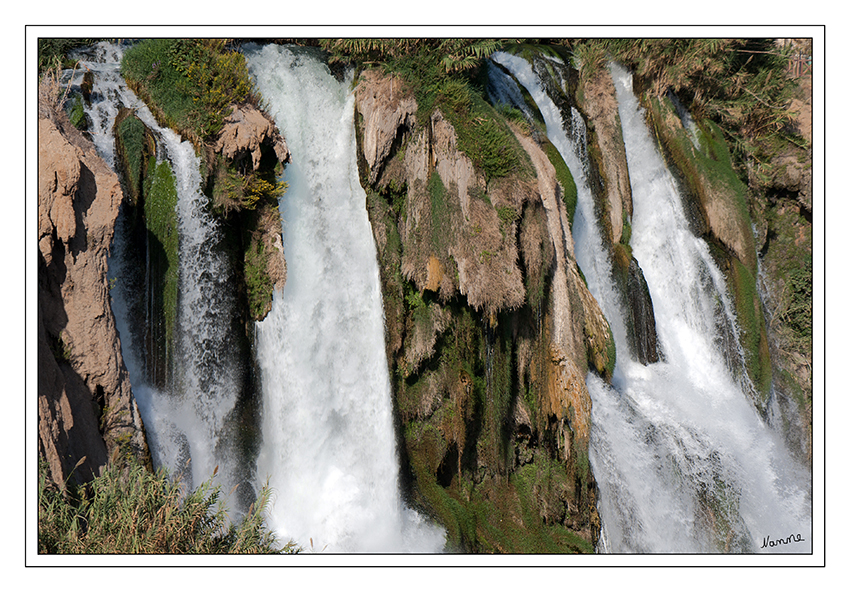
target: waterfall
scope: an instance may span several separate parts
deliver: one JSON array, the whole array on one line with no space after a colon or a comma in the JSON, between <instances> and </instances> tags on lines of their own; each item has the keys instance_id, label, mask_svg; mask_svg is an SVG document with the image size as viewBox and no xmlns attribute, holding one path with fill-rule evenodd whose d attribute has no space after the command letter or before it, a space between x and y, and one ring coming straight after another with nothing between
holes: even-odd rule
<instances>
[{"instance_id":1,"label":"waterfall","mask_svg":"<svg viewBox=\"0 0 850 592\"><path fill-rule=\"evenodd\" d=\"M225 419L232 410L242 385L238 352L233 350L232 319L234 315L234 298L228 286L232 283L230 264L216 248L222 234L217 224L207 210L207 200L201 189L200 163L191 143L158 124L149 110L127 87L120 74L121 45L102 42L79 54L82 66L95 74L91 103L85 107L90 121L90 134L100 155L114 168L115 159L112 126L121 107L130 107L158 139L158 162L168 161L173 172L177 193L177 213L179 236L179 269L175 372L164 388L156 388L148 378L140 325L151 320L137 317L129 304L145 287L131 281L136 272L127 258L135 246L130 243L128 225L123 213L119 217L109 267L113 308L122 342L122 352L145 426L155 466L168 468L173 474L179 474L188 488L196 487L211 476L220 465L217 480L225 493L245 479L242 460L231 455L224 437ZM243 486L243 502L250 502L252 491ZM81 72L74 83L79 87Z\"/></svg>"},{"instance_id":2,"label":"waterfall","mask_svg":"<svg viewBox=\"0 0 850 592\"><path fill-rule=\"evenodd\" d=\"M259 88L293 155L283 177L289 186L280 203L288 269L285 292L275 294L271 313L257 325L256 346L263 391L262 443L258 461L258 480L268 479L276 496L269 523L281 539L293 539L308 551L345 552L436 552L444 545L444 533L404 506L400 498L390 382L384 344L382 299L376 251L357 170L353 96L350 76L338 82L315 52L301 48L250 45L243 48Z\"/></svg>"},{"instance_id":3,"label":"waterfall","mask_svg":"<svg viewBox=\"0 0 850 592\"><path fill-rule=\"evenodd\" d=\"M781 436L766 425L731 372L723 346L725 326L737 331L723 276L712 261L705 243L690 233L676 185L657 150L632 90L629 73L612 64L626 148L634 203L631 244L635 258L639 260L654 302L658 336L666 360L646 366L634 360L628 349L622 304L615 288L584 173L581 138L566 130L580 129L574 110L565 114L550 100L528 61L506 54L496 54L493 59L508 68L534 99L545 120L548 135L574 174L578 191L578 205L573 228L577 258L591 290L612 326L618 354L612 386L590 373L586 381L593 401L590 461L600 491L599 510L603 527L600 550L610 552L811 552L811 476L793 461ZM779 540L790 542L772 548L768 542Z\"/></svg>"}]
</instances>

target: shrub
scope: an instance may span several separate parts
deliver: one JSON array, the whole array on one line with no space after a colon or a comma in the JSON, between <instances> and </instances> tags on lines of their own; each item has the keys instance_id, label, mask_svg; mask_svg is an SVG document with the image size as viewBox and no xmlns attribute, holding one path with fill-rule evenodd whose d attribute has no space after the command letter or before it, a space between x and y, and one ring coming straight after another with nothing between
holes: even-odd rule
<instances>
[{"instance_id":1,"label":"shrub","mask_svg":"<svg viewBox=\"0 0 850 592\"><path fill-rule=\"evenodd\" d=\"M38 493L38 553L291 553L299 551L292 542L279 547L272 532L263 525L263 516L271 495L268 488L263 488L257 500L238 524L228 523L225 507L219 501L221 491L208 480L194 491L184 494L181 483L171 479L165 469L152 473L133 460L127 468L116 464L108 464L101 476L65 495L49 480L46 462L40 459Z\"/></svg>"}]
</instances>

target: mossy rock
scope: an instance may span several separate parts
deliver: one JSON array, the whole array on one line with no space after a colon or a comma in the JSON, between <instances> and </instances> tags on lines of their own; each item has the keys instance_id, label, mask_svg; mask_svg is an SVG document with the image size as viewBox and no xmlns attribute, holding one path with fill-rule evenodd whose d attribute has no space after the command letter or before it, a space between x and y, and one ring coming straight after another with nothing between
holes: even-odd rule
<instances>
[{"instance_id":1,"label":"mossy rock","mask_svg":"<svg viewBox=\"0 0 850 592\"><path fill-rule=\"evenodd\" d=\"M772 381L772 368L766 327L760 299L758 293L755 278L744 265L736 259L731 259L731 268L727 275L730 287L734 296L738 326L745 357L744 363L746 371L755 388L756 404L761 410L765 411Z\"/></svg>"},{"instance_id":2,"label":"mossy rock","mask_svg":"<svg viewBox=\"0 0 850 592\"><path fill-rule=\"evenodd\" d=\"M747 200L747 188L735 172L727 145L719 128L712 122L707 120L700 122L698 136L699 148L695 145L693 139L682 123L671 100L666 98L647 100L653 126L665 152L680 175L686 194L693 197L703 218L709 239L744 263L752 274L756 273L757 259L750 215Z\"/></svg>"},{"instance_id":3,"label":"mossy rock","mask_svg":"<svg viewBox=\"0 0 850 592\"><path fill-rule=\"evenodd\" d=\"M131 109L122 108L117 115L113 126L117 164L124 181L124 187L128 194L130 204L135 205L139 203L144 189L143 183L148 174L150 159L156 155L156 144L153 134Z\"/></svg>"},{"instance_id":4,"label":"mossy rock","mask_svg":"<svg viewBox=\"0 0 850 592\"><path fill-rule=\"evenodd\" d=\"M178 244L177 193L174 175L167 161L156 163L152 157L148 167L149 174L145 180L143 200L145 224L147 228L148 262L150 277L150 307L153 317L150 323L152 335L149 354L157 361L153 366L162 370L159 376L154 377L157 384L163 384L167 381L173 362L178 300L179 262Z\"/></svg>"}]
</instances>

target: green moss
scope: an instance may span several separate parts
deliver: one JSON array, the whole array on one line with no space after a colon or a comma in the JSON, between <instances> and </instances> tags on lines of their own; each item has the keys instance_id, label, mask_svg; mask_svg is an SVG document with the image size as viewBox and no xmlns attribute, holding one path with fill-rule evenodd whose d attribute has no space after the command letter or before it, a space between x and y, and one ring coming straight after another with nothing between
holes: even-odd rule
<instances>
[{"instance_id":1,"label":"green moss","mask_svg":"<svg viewBox=\"0 0 850 592\"><path fill-rule=\"evenodd\" d=\"M559 152L552 143L547 140L543 143L543 150L555 168L556 173L556 177L561 186L563 193L562 198L566 207L571 227L573 222L577 205L577 187L570 171Z\"/></svg>"},{"instance_id":2,"label":"green moss","mask_svg":"<svg viewBox=\"0 0 850 592\"><path fill-rule=\"evenodd\" d=\"M123 172L125 186L132 204L139 203L143 191L144 178L147 173L147 167L150 157L155 155L155 141L143 122L131 111L127 109L119 112L114 125L116 142L116 153Z\"/></svg>"},{"instance_id":3,"label":"green moss","mask_svg":"<svg viewBox=\"0 0 850 592\"><path fill-rule=\"evenodd\" d=\"M86 118L81 96L77 95L67 108L69 120L74 127L81 130L85 130L87 126Z\"/></svg>"},{"instance_id":4,"label":"green moss","mask_svg":"<svg viewBox=\"0 0 850 592\"><path fill-rule=\"evenodd\" d=\"M606 364L604 374L605 376L612 377L616 363L616 347L612 331L609 331L607 336L606 345Z\"/></svg>"},{"instance_id":5,"label":"green moss","mask_svg":"<svg viewBox=\"0 0 850 592\"><path fill-rule=\"evenodd\" d=\"M448 235L451 229L448 192L438 172L434 170L428 179L427 189L431 199L431 241L435 254L442 260L446 259L449 239Z\"/></svg>"},{"instance_id":6,"label":"green moss","mask_svg":"<svg viewBox=\"0 0 850 592\"><path fill-rule=\"evenodd\" d=\"M697 153L703 157L698 160L705 169L704 175L708 178L718 181L728 187L736 205L738 214L747 226L751 225L749 210L746 198L747 188L738 176L734 168L731 155L726 142L720 129L717 124L709 120L703 120L700 124L700 144L702 149Z\"/></svg>"},{"instance_id":7,"label":"green moss","mask_svg":"<svg viewBox=\"0 0 850 592\"><path fill-rule=\"evenodd\" d=\"M148 236L149 256L152 281L152 307L160 320L153 323L152 331L159 336L159 346L163 349L166 362L170 368L173 348L177 314L178 284L178 225L176 209L177 201L177 192L174 175L168 162L151 163L151 173L146 182L146 189L144 203L144 213Z\"/></svg>"},{"instance_id":8,"label":"green moss","mask_svg":"<svg viewBox=\"0 0 850 592\"><path fill-rule=\"evenodd\" d=\"M762 405L766 402L770 389L772 377L772 370L765 324L755 279L746 267L736 259L732 258L732 267L729 273L730 286L733 290L741 342L744 350L746 371L752 381Z\"/></svg>"},{"instance_id":9,"label":"green moss","mask_svg":"<svg viewBox=\"0 0 850 592\"><path fill-rule=\"evenodd\" d=\"M623 229L621 238L620 242L624 245L629 246L632 232L632 227L630 218L625 209L623 211Z\"/></svg>"}]
</instances>

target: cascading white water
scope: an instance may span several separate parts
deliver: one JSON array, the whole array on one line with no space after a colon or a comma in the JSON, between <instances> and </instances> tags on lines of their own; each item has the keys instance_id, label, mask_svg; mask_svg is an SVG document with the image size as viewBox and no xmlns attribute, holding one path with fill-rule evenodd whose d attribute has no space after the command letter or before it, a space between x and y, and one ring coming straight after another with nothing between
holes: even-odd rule
<instances>
[{"instance_id":1,"label":"cascading white water","mask_svg":"<svg viewBox=\"0 0 850 592\"><path fill-rule=\"evenodd\" d=\"M630 356L620 300L616 294L593 211L592 197L583 178L580 147L564 133L565 122L526 61L503 53L493 58L507 67L534 98L546 122L548 134L577 179L578 205L574 225L576 256L591 289L612 327L618 352L612 387L591 373L586 380L593 401L590 460L600 491L599 511L604 526L599 550L611 552L811 552L811 480L808 472L793 461L782 438L765 424L729 370L724 352L718 346L718 315L725 316L734 329L734 319L722 276L710 258L706 245L689 231L675 184L652 140L625 71L612 64L626 146L634 205L631 245L645 275L653 300L659 338L666 360L645 367ZM789 541L779 546L770 546L769 541Z\"/></svg>"},{"instance_id":2,"label":"cascading white water","mask_svg":"<svg viewBox=\"0 0 850 592\"><path fill-rule=\"evenodd\" d=\"M155 465L167 467L172 473L180 473L190 489L211 477L217 465L231 465L234 461L221 455L221 440L224 416L233 408L240 387L240 377L226 328L233 314L233 299L227 287L230 273L227 262L213 247L219 239L219 230L206 208L207 199L201 191L200 163L191 144L169 129L160 127L147 107L129 90L120 74L120 63L123 53L122 45L103 42L80 55L82 67L75 84L79 86L82 70L87 69L95 73L91 104L85 107L91 122L91 136L99 154L114 167L113 123L121 107L129 107L157 135L160 146L174 173L178 197L177 210L179 233L179 274L177 366L171 392L163 392L147 383L140 343L133 343L133 325L145 320L132 318L126 307L137 287L124 282L129 270L123 269L124 252L130 248L119 223L110 260L110 277L114 285L112 303L122 341L122 351L143 420ZM217 477L226 494L239 480L223 469Z\"/></svg>"},{"instance_id":3,"label":"cascading white water","mask_svg":"<svg viewBox=\"0 0 850 592\"><path fill-rule=\"evenodd\" d=\"M268 521L281 539L293 539L307 551L346 552L438 552L444 547L444 533L404 506L400 498L390 385L384 342L382 301L376 251L357 170L353 100L350 77L338 82L314 51L272 45L244 47L250 70L293 155L284 177L289 186L281 201L288 280L283 294L276 292L271 314L257 325L256 345L263 389L262 445L258 460L258 480L269 479L276 500Z\"/></svg>"}]
</instances>

